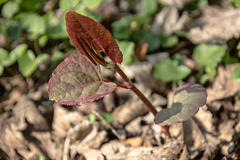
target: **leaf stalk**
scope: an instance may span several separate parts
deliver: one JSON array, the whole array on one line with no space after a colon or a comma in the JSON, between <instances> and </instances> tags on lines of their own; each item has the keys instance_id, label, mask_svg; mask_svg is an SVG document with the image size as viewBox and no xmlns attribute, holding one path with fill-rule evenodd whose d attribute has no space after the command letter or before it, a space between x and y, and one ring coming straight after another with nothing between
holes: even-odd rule
<instances>
[{"instance_id":1,"label":"leaf stalk","mask_svg":"<svg viewBox=\"0 0 240 160\"><path fill-rule=\"evenodd\" d=\"M146 98L140 90L136 87L122 70L116 63L114 66L114 70L120 75L126 84L126 86L134 92L141 100L148 108L154 116L157 114L157 111L150 101Z\"/></svg>"}]
</instances>

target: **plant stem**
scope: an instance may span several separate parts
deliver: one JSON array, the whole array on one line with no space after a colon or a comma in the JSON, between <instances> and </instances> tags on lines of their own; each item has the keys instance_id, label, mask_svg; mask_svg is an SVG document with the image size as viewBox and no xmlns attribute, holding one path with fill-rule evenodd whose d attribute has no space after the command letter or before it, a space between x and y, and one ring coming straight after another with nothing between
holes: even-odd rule
<instances>
[{"instance_id":1,"label":"plant stem","mask_svg":"<svg viewBox=\"0 0 240 160\"><path fill-rule=\"evenodd\" d=\"M148 108L155 117L157 113L157 112L155 108L152 104L143 94L131 81L127 76L116 63L114 66L115 71L118 72L118 73L122 78L126 84L126 86L134 92L142 101Z\"/></svg>"},{"instance_id":2,"label":"plant stem","mask_svg":"<svg viewBox=\"0 0 240 160\"><path fill-rule=\"evenodd\" d=\"M36 37L38 38L34 39L34 48L37 55L40 55L41 54L41 50L39 44L39 37Z\"/></svg>"},{"instance_id":3,"label":"plant stem","mask_svg":"<svg viewBox=\"0 0 240 160\"><path fill-rule=\"evenodd\" d=\"M126 84L126 88L131 89L141 100L148 108L154 116L155 117L157 113L157 111L150 101L146 98L140 90L136 87L122 70L117 64L114 64L114 69L122 78ZM169 128L171 126L162 126L161 128L166 138L166 141L168 141L171 136L170 137Z\"/></svg>"}]
</instances>

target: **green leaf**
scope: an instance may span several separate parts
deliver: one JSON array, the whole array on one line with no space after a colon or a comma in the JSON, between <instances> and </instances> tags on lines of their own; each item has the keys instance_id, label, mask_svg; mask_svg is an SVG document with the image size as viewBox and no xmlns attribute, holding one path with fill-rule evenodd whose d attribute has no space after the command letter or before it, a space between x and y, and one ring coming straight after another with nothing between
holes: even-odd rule
<instances>
[{"instance_id":1,"label":"green leaf","mask_svg":"<svg viewBox=\"0 0 240 160\"><path fill-rule=\"evenodd\" d=\"M240 0L228 0L233 3L235 7L240 8Z\"/></svg>"},{"instance_id":2,"label":"green leaf","mask_svg":"<svg viewBox=\"0 0 240 160\"><path fill-rule=\"evenodd\" d=\"M169 82L173 80L181 80L187 77L191 72L191 70L187 67L183 65L180 65L178 61L176 60L172 60L169 58L165 58L157 64L154 70L154 75L155 77L160 79L166 82Z\"/></svg>"},{"instance_id":3,"label":"green leaf","mask_svg":"<svg viewBox=\"0 0 240 160\"><path fill-rule=\"evenodd\" d=\"M238 64L234 69L232 73L232 77L234 81L239 81L240 79L240 64Z\"/></svg>"},{"instance_id":4,"label":"green leaf","mask_svg":"<svg viewBox=\"0 0 240 160\"><path fill-rule=\"evenodd\" d=\"M162 42L161 37L161 35L157 36L156 36L152 34L148 31L144 31L143 36L146 41L147 41L149 46L148 51L151 52L155 51L156 49L160 48ZM140 36L139 39L141 39Z\"/></svg>"},{"instance_id":5,"label":"green leaf","mask_svg":"<svg viewBox=\"0 0 240 160\"><path fill-rule=\"evenodd\" d=\"M44 35L39 38L39 43L40 47L45 47L47 43L48 39L48 36L46 35Z\"/></svg>"},{"instance_id":6,"label":"green leaf","mask_svg":"<svg viewBox=\"0 0 240 160\"><path fill-rule=\"evenodd\" d=\"M88 115L88 119L92 122L96 122L97 116L94 114L92 113Z\"/></svg>"},{"instance_id":7,"label":"green leaf","mask_svg":"<svg viewBox=\"0 0 240 160\"><path fill-rule=\"evenodd\" d=\"M9 57L2 62L2 65L6 67L8 67L12 65L16 62L18 58L22 56L22 55L26 53L28 47L27 44L21 44L19 45L14 49L10 52Z\"/></svg>"},{"instance_id":8,"label":"green leaf","mask_svg":"<svg viewBox=\"0 0 240 160\"><path fill-rule=\"evenodd\" d=\"M43 1L45 0L20 0L21 4L20 5L21 10L24 11L28 11L35 12L41 9L42 9L42 5L44 4Z\"/></svg>"},{"instance_id":9,"label":"green leaf","mask_svg":"<svg viewBox=\"0 0 240 160\"><path fill-rule=\"evenodd\" d=\"M178 44L178 36L174 35L167 37L163 40L161 46L163 47L161 48L168 49L166 48L171 48Z\"/></svg>"},{"instance_id":10,"label":"green leaf","mask_svg":"<svg viewBox=\"0 0 240 160\"><path fill-rule=\"evenodd\" d=\"M23 29L21 23L19 21L15 21L11 20L11 22L9 24L7 31L7 33L11 40L15 41L16 40L20 39L22 35L22 31Z\"/></svg>"},{"instance_id":11,"label":"green leaf","mask_svg":"<svg viewBox=\"0 0 240 160\"><path fill-rule=\"evenodd\" d=\"M73 9L75 6L76 8L76 6L79 2L79 0L60 0L59 5L61 9L65 11L68 10Z\"/></svg>"},{"instance_id":12,"label":"green leaf","mask_svg":"<svg viewBox=\"0 0 240 160\"><path fill-rule=\"evenodd\" d=\"M9 1L3 5L2 10L2 16L6 18L12 18L14 15L15 14L19 11L19 6L16 2L12 1Z\"/></svg>"},{"instance_id":13,"label":"green leaf","mask_svg":"<svg viewBox=\"0 0 240 160\"><path fill-rule=\"evenodd\" d=\"M20 71L24 77L28 77L34 72L37 67L37 63L35 61L35 56L33 52L34 51L28 50L26 54L22 55L18 60L19 68Z\"/></svg>"},{"instance_id":14,"label":"green leaf","mask_svg":"<svg viewBox=\"0 0 240 160\"><path fill-rule=\"evenodd\" d=\"M110 123L114 122L115 118L114 117L111 113L103 112L101 112L100 115L109 123Z\"/></svg>"},{"instance_id":15,"label":"green leaf","mask_svg":"<svg viewBox=\"0 0 240 160\"><path fill-rule=\"evenodd\" d=\"M79 8L74 9L74 11L82 15L89 17L98 22L101 22L103 20L103 16L101 14L93 12L89 10L87 10L81 7L77 7Z\"/></svg>"},{"instance_id":16,"label":"green leaf","mask_svg":"<svg viewBox=\"0 0 240 160\"><path fill-rule=\"evenodd\" d=\"M59 51L55 51L53 54L52 58L51 59L52 62L56 62L64 59L64 53Z\"/></svg>"},{"instance_id":17,"label":"green leaf","mask_svg":"<svg viewBox=\"0 0 240 160\"><path fill-rule=\"evenodd\" d=\"M29 32L30 39L34 39L38 36L45 33L46 29L46 27L45 23L44 18L38 15L39 14L31 13L20 13L22 14L18 15L18 18L20 18L24 28Z\"/></svg>"},{"instance_id":18,"label":"green leaf","mask_svg":"<svg viewBox=\"0 0 240 160\"><path fill-rule=\"evenodd\" d=\"M114 22L112 25L113 30L113 34L115 38L120 39L127 39L129 38L131 34L130 33L135 30L140 28L142 25L150 23L152 17L141 14L136 14L138 15L133 15L125 16L119 20Z\"/></svg>"},{"instance_id":19,"label":"green leaf","mask_svg":"<svg viewBox=\"0 0 240 160\"><path fill-rule=\"evenodd\" d=\"M68 35L66 29L66 25L64 17L61 17L60 21L59 22L59 23L54 26L51 27L47 30L46 35L50 37L50 38L57 39L64 39L68 38Z\"/></svg>"},{"instance_id":20,"label":"green leaf","mask_svg":"<svg viewBox=\"0 0 240 160\"><path fill-rule=\"evenodd\" d=\"M240 57L240 41L237 46L238 53L238 57Z\"/></svg>"},{"instance_id":21,"label":"green leaf","mask_svg":"<svg viewBox=\"0 0 240 160\"><path fill-rule=\"evenodd\" d=\"M44 61L48 58L48 55L47 54L43 54L39 55L36 59L36 57L33 51L29 50L28 50L26 54L22 55L18 60L19 68L20 71L24 77L28 77L32 75L35 70L37 69L38 65Z\"/></svg>"},{"instance_id":22,"label":"green leaf","mask_svg":"<svg viewBox=\"0 0 240 160\"><path fill-rule=\"evenodd\" d=\"M187 11L191 13L192 12L193 12L199 8L202 8L208 5L208 0L193 0L190 4L185 6L183 9L185 11Z\"/></svg>"},{"instance_id":23,"label":"green leaf","mask_svg":"<svg viewBox=\"0 0 240 160\"><path fill-rule=\"evenodd\" d=\"M0 67L0 76L3 74L4 68L1 64Z\"/></svg>"},{"instance_id":24,"label":"green leaf","mask_svg":"<svg viewBox=\"0 0 240 160\"><path fill-rule=\"evenodd\" d=\"M8 51L3 48L0 48L0 65L2 65L6 59L7 60L9 58L9 54Z\"/></svg>"},{"instance_id":25,"label":"green leaf","mask_svg":"<svg viewBox=\"0 0 240 160\"><path fill-rule=\"evenodd\" d=\"M9 0L0 0L0 5L1 5L8 1Z\"/></svg>"},{"instance_id":26,"label":"green leaf","mask_svg":"<svg viewBox=\"0 0 240 160\"><path fill-rule=\"evenodd\" d=\"M237 46L237 50L240 50L240 41Z\"/></svg>"},{"instance_id":27,"label":"green leaf","mask_svg":"<svg viewBox=\"0 0 240 160\"><path fill-rule=\"evenodd\" d=\"M119 47L121 52L123 53L123 60L122 64L124 65L128 65L133 63L134 61L134 53L135 43L128 41L117 41Z\"/></svg>"},{"instance_id":28,"label":"green leaf","mask_svg":"<svg viewBox=\"0 0 240 160\"><path fill-rule=\"evenodd\" d=\"M184 121L188 120L192 117L198 112L199 108L206 104L206 100L207 94L206 89L202 86L198 84L184 84L179 87L176 91L174 95L174 102L172 107L167 109L163 109L159 112L156 115L154 120L156 124L160 125L161 126L170 125Z\"/></svg>"},{"instance_id":29,"label":"green leaf","mask_svg":"<svg viewBox=\"0 0 240 160\"><path fill-rule=\"evenodd\" d=\"M205 68L206 72L207 73L203 75L200 79L200 83L203 84L204 84L209 80L215 77L217 73L216 68L209 66Z\"/></svg>"},{"instance_id":30,"label":"green leaf","mask_svg":"<svg viewBox=\"0 0 240 160\"><path fill-rule=\"evenodd\" d=\"M152 14L156 12L157 10L157 4L156 0L141 0L141 5L143 9L144 10L140 13L143 14Z\"/></svg>"},{"instance_id":31,"label":"green leaf","mask_svg":"<svg viewBox=\"0 0 240 160\"><path fill-rule=\"evenodd\" d=\"M37 63L37 65L41 64L42 63L48 59L49 58L48 54L44 53L43 53L39 55L38 55L35 62Z\"/></svg>"},{"instance_id":32,"label":"green leaf","mask_svg":"<svg viewBox=\"0 0 240 160\"><path fill-rule=\"evenodd\" d=\"M200 44L202 45L198 45L194 50L194 58L199 65L204 66L210 66L216 68L216 67L220 61L221 62L224 55L225 55L227 48L227 46L226 45L222 45L204 44Z\"/></svg>"},{"instance_id":33,"label":"green leaf","mask_svg":"<svg viewBox=\"0 0 240 160\"><path fill-rule=\"evenodd\" d=\"M44 19L46 26L50 27L54 27L55 26L59 24L55 22L57 22L55 16L54 17L54 13L55 12L51 11L42 16L43 20Z\"/></svg>"},{"instance_id":34,"label":"green leaf","mask_svg":"<svg viewBox=\"0 0 240 160\"><path fill-rule=\"evenodd\" d=\"M205 67L206 74L203 75L200 80L201 83L204 84L210 79L215 77L217 71L216 70L217 65L222 61L222 59L226 53L227 47L226 45L222 45L204 44L200 44L202 45L198 45L194 50L194 54L193 55L196 62L200 65Z\"/></svg>"},{"instance_id":35,"label":"green leaf","mask_svg":"<svg viewBox=\"0 0 240 160\"><path fill-rule=\"evenodd\" d=\"M49 82L48 91L49 99L65 105L81 105L85 103L89 103L95 100L99 99L115 90L116 84L112 82L106 82L101 79L100 74L100 69L99 65L94 65L86 56L79 53L74 53L67 58L57 67L52 76Z\"/></svg>"},{"instance_id":36,"label":"green leaf","mask_svg":"<svg viewBox=\"0 0 240 160\"><path fill-rule=\"evenodd\" d=\"M103 0L82 0L81 3L85 6L90 9L93 9L99 7Z\"/></svg>"}]
</instances>

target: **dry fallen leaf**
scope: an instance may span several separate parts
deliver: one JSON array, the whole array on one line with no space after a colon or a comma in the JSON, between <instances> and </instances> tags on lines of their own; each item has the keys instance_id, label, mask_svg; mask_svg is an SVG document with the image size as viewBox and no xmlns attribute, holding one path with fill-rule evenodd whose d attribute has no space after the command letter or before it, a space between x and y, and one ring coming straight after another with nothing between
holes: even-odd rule
<instances>
[{"instance_id":1,"label":"dry fallen leaf","mask_svg":"<svg viewBox=\"0 0 240 160\"><path fill-rule=\"evenodd\" d=\"M76 141L81 141L93 130L93 126L91 122L88 120L84 120L74 126L68 130L68 135L67 135L70 140L70 143L72 143Z\"/></svg>"},{"instance_id":2,"label":"dry fallen leaf","mask_svg":"<svg viewBox=\"0 0 240 160\"><path fill-rule=\"evenodd\" d=\"M142 131L141 123L142 119L141 117L138 117L133 120L128 124L127 124L125 128L128 133L132 135L140 135Z\"/></svg>"},{"instance_id":3,"label":"dry fallen leaf","mask_svg":"<svg viewBox=\"0 0 240 160\"><path fill-rule=\"evenodd\" d=\"M105 155L106 159L119 159L138 160L145 160L168 159L178 159L180 156L184 146L182 141L172 140L171 141L163 146L159 147L127 147L117 142L112 142L104 144L101 149L102 153Z\"/></svg>"},{"instance_id":4,"label":"dry fallen leaf","mask_svg":"<svg viewBox=\"0 0 240 160\"><path fill-rule=\"evenodd\" d=\"M14 104L19 100L20 100L22 95L21 92L18 91L18 90L15 90L11 91L11 92L9 96L9 99L0 103L0 111L5 107L9 105L13 105Z\"/></svg>"},{"instance_id":5,"label":"dry fallen leaf","mask_svg":"<svg viewBox=\"0 0 240 160\"><path fill-rule=\"evenodd\" d=\"M181 16L180 18L178 11L178 10L176 6L167 6L169 7L164 7L156 16L153 22L153 24L151 30L152 34L156 35L160 32L167 36L171 35L174 32L181 30L183 27L188 18L188 16L186 12L184 12Z\"/></svg>"},{"instance_id":6,"label":"dry fallen leaf","mask_svg":"<svg viewBox=\"0 0 240 160\"><path fill-rule=\"evenodd\" d=\"M54 142L52 141L48 125L46 119L42 115L37 108L36 104L32 101L25 95L20 98L20 99L14 107L11 114L9 114L9 118L3 119L0 128L0 145L4 152L7 153L10 159L14 159L18 156L18 159L31 159L37 155L42 155L46 159L52 159L53 157L57 157L56 153L58 152Z\"/></svg>"},{"instance_id":7,"label":"dry fallen leaf","mask_svg":"<svg viewBox=\"0 0 240 160\"><path fill-rule=\"evenodd\" d=\"M100 150L94 149L86 149L88 150L84 150L83 149L82 154L86 160L105 160L105 159Z\"/></svg>"},{"instance_id":8,"label":"dry fallen leaf","mask_svg":"<svg viewBox=\"0 0 240 160\"><path fill-rule=\"evenodd\" d=\"M120 141L113 140L109 142L102 145L101 149L100 149L102 153L106 156L107 159L112 159L109 157L115 157L117 160L117 157L120 157L116 155L119 154L120 154L120 155L125 153L126 147L124 144L119 142Z\"/></svg>"},{"instance_id":9,"label":"dry fallen leaf","mask_svg":"<svg viewBox=\"0 0 240 160\"><path fill-rule=\"evenodd\" d=\"M113 111L113 116L114 114L115 119L113 123L114 126L118 128L121 128L122 126L127 124L139 116L141 116L145 114L149 111L147 107L139 100L137 99L133 99L120 106Z\"/></svg>"},{"instance_id":10,"label":"dry fallen leaf","mask_svg":"<svg viewBox=\"0 0 240 160\"><path fill-rule=\"evenodd\" d=\"M157 1L165 5L170 6L176 6L180 9L185 5L192 2L194 0L159 0Z\"/></svg>"},{"instance_id":11,"label":"dry fallen leaf","mask_svg":"<svg viewBox=\"0 0 240 160\"><path fill-rule=\"evenodd\" d=\"M13 112L15 116L17 121L18 121L18 127L24 129L28 125L26 122L26 121L32 125L33 125L34 129L37 130L48 130L49 128L49 127L46 120L39 111L36 106L28 97L24 96L22 96L22 97L18 102L15 107L14 106Z\"/></svg>"},{"instance_id":12,"label":"dry fallen leaf","mask_svg":"<svg viewBox=\"0 0 240 160\"><path fill-rule=\"evenodd\" d=\"M219 139L218 138L213 136L209 134L207 134L206 137L207 143L206 141L205 148L203 154L201 158L201 160L209 159L210 158L214 158L216 154L218 147L218 146L220 143Z\"/></svg>"},{"instance_id":13,"label":"dry fallen leaf","mask_svg":"<svg viewBox=\"0 0 240 160\"><path fill-rule=\"evenodd\" d=\"M16 157L21 158L17 156L17 152L15 151L22 152L23 152L22 156L27 159L31 158L31 157L35 154L30 152L32 151L28 149L28 144L25 140L24 136L22 132L18 130L18 126L14 123L13 119L7 119L7 122L3 122L6 124L4 125L2 124L0 128L0 145L2 150L6 153L7 153L10 159L15 159Z\"/></svg>"},{"instance_id":14,"label":"dry fallen leaf","mask_svg":"<svg viewBox=\"0 0 240 160\"><path fill-rule=\"evenodd\" d=\"M187 34L187 36L190 40L191 41L196 44L203 43L224 43L228 40L232 38L239 38L240 28L239 29L240 23L240 9L234 8L235 7L222 8L215 6L208 6L201 9L199 14L195 15L199 17L194 17L188 22L188 26L189 30Z\"/></svg>"},{"instance_id":15,"label":"dry fallen leaf","mask_svg":"<svg viewBox=\"0 0 240 160\"><path fill-rule=\"evenodd\" d=\"M73 126L71 125L75 125L79 123L84 119L83 115L80 114L80 112L74 111L71 112L64 108L60 105L56 103L54 103L54 107L53 124L53 129L54 139L59 139L59 140L66 137L69 129Z\"/></svg>"},{"instance_id":16,"label":"dry fallen leaf","mask_svg":"<svg viewBox=\"0 0 240 160\"><path fill-rule=\"evenodd\" d=\"M232 141L232 140L234 133L234 127L236 122L233 120L228 120L226 121L220 122L220 124L218 128L220 135L219 134L219 139L224 142L228 142Z\"/></svg>"},{"instance_id":17,"label":"dry fallen leaf","mask_svg":"<svg viewBox=\"0 0 240 160\"><path fill-rule=\"evenodd\" d=\"M213 126L214 122L213 116L211 112L209 111L207 106L205 105L206 106L201 107L198 112L195 116L202 124L204 128L207 132L211 132L212 133L216 128L217 127Z\"/></svg>"},{"instance_id":18,"label":"dry fallen leaf","mask_svg":"<svg viewBox=\"0 0 240 160\"><path fill-rule=\"evenodd\" d=\"M236 65L237 64L233 64L231 65L227 65L225 69L223 66L219 66L218 69L218 74L213 84L213 87L207 89L208 96L207 99L207 103L210 104L214 101L219 100L230 97L240 92L240 81L237 82L232 79L232 72L234 69Z\"/></svg>"},{"instance_id":19,"label":"dry fallen leaf","mask_svg":"<svg viewBox=\"0 0 240 160\"><path fill-rule=\"evenodd\" d=\"M43 132L32 132L32 136L36 138L36 139L41 142L41 143L37 145L41 145L41 147L44 151L45 152L46 152L51 159L61 159L61 155L62 151L60 147L52 140L52 137L51 132L47 131Z\"/></svg>"}]
</instances>

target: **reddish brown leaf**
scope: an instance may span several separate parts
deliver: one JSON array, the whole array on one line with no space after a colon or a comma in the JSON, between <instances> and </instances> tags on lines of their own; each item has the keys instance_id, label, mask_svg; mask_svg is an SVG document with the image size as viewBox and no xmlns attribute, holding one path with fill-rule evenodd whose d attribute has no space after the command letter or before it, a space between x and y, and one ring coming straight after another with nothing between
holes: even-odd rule
<instances>
[{"instance_id":1,"label":"reddish brown leaf","mask_svg":"<svg viewBox=\"0 0 240 160\"><path fill-rule=\"evenodd\" d=\"M80 53L89 54L83 51L85 51L82 44L79 44L79 40L80 38L83 42L89 46L86 47L91 48L96 48L98 52L102 52L106 54L112 61L114 63L120 63L121 65L122 59L122 54L116 42L110 32L101 24L88 17L79 14L71 10L66 14L65 20L66 19L67 32L68 32L71 41ZM92 62L92 58L87 55L88 57Z\"/></svg>"},{"instance_id":2,"label":"reddish brown leaf","mask_svg":"<svg viewBox=\"0 0 240 160\"><path fill-rule=\"evenodd\" d=\"M102 80L99 71L100 70L99 65L95 65L91 63L89 59L85 56L77 53L74 53L67 58L57 67L52 76L49 82L48 93L50 100L54 100L60 104L69 105L81 105L85 103L89 103L102 97L114 91L116 87L116 84L112 82L106 82Z\"/></svg>"}]
</instances>

